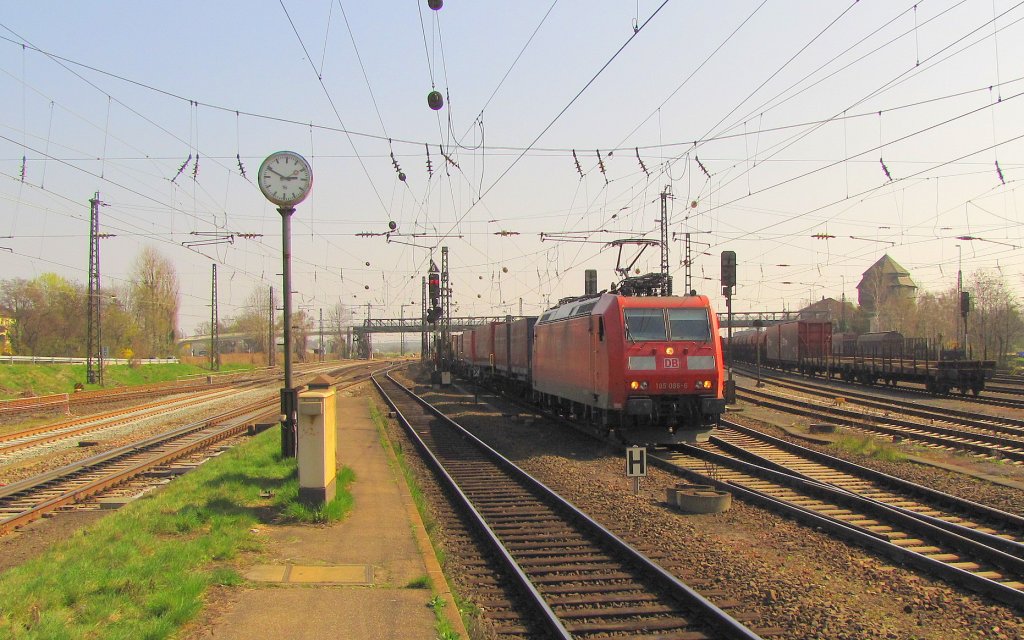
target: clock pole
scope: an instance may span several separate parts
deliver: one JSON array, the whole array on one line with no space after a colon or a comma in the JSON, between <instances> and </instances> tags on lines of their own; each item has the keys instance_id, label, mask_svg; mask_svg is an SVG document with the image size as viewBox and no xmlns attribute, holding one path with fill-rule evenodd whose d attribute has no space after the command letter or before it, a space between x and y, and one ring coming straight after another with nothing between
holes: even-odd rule
<instances>
[{"instance_id":1,"label":"clock pole","mask_svg":"<svg viewBox=\"0 0 1024 640\"><path fill-rule=\"evenodd\" d=\"M281 394L282 433L281 437L282 457L292 457L296 456L298 393L293 386L292 373L291 304L291 218L296 208L289 206L282 206L277 209L282 218L283 268L283 293L284 385Z\"/></svg>"},{"instance_id":2,"label":"clock pole","mask_svg":"<svg viewBox=\"0 0 1024 640\"><path fill-rule=\"evenodd\" d=\"M311 188L313 176L309 163L299 154L289 151L278 151L267 157L260 166L258 181L260 189L268 200L276 205L282 218L282 239L283 283L284 385L281 391L281 457L293 457L297 455L298 390L294 388L292 379L291 298L292 293L291 276L291 217L295 211L295 206L307 197Z\"/></svg>"}]
</instances>

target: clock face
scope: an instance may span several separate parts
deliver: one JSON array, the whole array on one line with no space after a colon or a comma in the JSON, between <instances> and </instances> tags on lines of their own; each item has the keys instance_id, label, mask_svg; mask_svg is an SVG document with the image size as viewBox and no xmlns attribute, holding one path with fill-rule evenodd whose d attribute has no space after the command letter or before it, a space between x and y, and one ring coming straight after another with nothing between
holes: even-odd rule
<instances>
[{"instance_id":1,"label":"clock face","mask_svg":"<svg viewBox=\"0 0 1024 640\"><path fill-rule=\"evenodd\" d=\"M262 164L259 171L259 187L267 199L276 204L283 206L289 206L297 204L306 198L311 187L312 181L312 172L309 164L303 157L296 153L287 151L275 152L267 157Z\"/></svg>"}]
</instances>

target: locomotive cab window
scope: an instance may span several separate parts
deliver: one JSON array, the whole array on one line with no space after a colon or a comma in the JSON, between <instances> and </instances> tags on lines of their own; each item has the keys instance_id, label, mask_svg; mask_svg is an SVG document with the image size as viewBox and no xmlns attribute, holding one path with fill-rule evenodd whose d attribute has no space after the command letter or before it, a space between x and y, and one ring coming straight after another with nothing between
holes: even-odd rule
<instances>
[{"instance_id":1,"label":"locomotive cab window","mask_svg":"<svg viewBox=\"0 0 1024 640\"><path fill-rule=\"evenodd\" d=\"M665 341L667 337L664 309L653 309L633 308L624 310L626 339L633 341Z\"/></svg>"},{"instance_id":2,"label":"locomotive cab window","mask_svg":"<svg viewBox=\"0 0 1024 640\"><path fill-rule=\"evenodd\" d=\"M702 308L677 308L668 310L670 340L699 341L710 342L710 324L707 310Z\"/></svg>"}]
</instances>

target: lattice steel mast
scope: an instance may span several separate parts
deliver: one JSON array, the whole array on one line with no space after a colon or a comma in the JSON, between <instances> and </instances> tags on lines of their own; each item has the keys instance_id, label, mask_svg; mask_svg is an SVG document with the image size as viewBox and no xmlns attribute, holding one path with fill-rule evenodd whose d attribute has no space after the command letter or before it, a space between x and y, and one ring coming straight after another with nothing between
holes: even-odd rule
<instances>
[{"instance_id":1,"label":"lattice steel mast","mask_svg":"<svg viewBox=\"0 0 1024 640\"><path fill-rule=\"evenodd\" d=\"M219 346L219 317L217 301L217 266L215 262L212 266L211 316L211 334L210 357L210 367L211 371L218 371L220 363Z\"/></svg>"},{"instance_id":2,"label":"lattice steel mast","mask_svg":"<svg viewBox=\"0 0 1024 640\"><path fill-rule=\"evenodd\" d=\"M99 208L101 202L97 191L90 201L89 268L87 295L87 343L86 348L87 354L87 383L103 385L103 358L101 342L101 309L100 305Z\"/></svg>"}]
</instances>

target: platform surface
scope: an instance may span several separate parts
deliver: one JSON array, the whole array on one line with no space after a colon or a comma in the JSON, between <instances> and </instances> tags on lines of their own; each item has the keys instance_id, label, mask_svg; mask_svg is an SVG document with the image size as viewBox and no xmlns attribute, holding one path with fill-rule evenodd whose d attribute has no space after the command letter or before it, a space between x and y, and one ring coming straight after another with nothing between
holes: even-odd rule
<instances>
[{"instance_id":1,"label":"platform surface","mask_svg":"<svg viewBox=\"0 0 1024 640\"><path fill-rule=\"evenodd\" d=\"M356 638L367 640L402 638L432 640L437 637L435 615L429 604L436 592L408 586L429 576L450 610L455 606L430 548L423 526L403 479L384 448L371 418L367 397L371 387L363 385L356 394L338 396L338 464L353 468L356 480L349 486L354 498L353 509L344 521L326 526L307 525L263 526L257 535L264 539L268 553L258 563L242 569L247 585L226 590L226 601L203 613L204 622L189 637L222 640Z\"/></svg>"}]
</instances>

